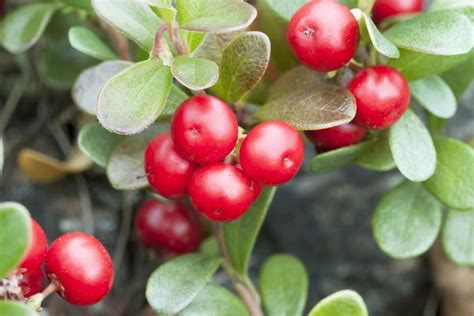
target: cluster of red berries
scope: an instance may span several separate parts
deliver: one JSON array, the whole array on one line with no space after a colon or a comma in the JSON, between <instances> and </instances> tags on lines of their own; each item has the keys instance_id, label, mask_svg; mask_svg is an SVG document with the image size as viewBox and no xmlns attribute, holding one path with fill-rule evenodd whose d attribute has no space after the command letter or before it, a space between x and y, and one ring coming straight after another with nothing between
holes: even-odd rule
<instances>
[{"instance_id":1,"label":"cluster of red berries","mask_svg":"<svg viewBox=\"0 0 474 316\"><path fill-rule=\"evenodd\" d=\"M408 84L401 73L390 67L381 65L366 68L354 76L347 86L348 90L352 93L356 101L357 113L354 120L350 123L328 129L305 132L309 139L315 144L318 151L323 152L359 143L364 140L370 129L385 129L396 123L406 111L410 102L410 93ZM336 1L330 0L314 0L304 5L294 14L289 23L287 36L289 44L298 60L303 64L316 71L325 72L337 70L349 62L355 53L359 42L359 30L358 23L348 8ZM404 13L420 12L424 1L378 0L374 5L373 14L378 22L385 18Z\"/></svg>"},{"instance_id":2,"label":"cluster of red berries","mask_svg":"<svg viewBox=\"0 0 474 316\"><path fill-rule=\"evenodd\" d=\"M14 272L14 276L18 281L21 293L15 293L17 298L29 298L34 295L42 292L45 288L45 274L51 282L48 293L56 291L69 303L82 306L94 304L103 299L109 292L112 286L114 275L112 261L105 247L93 236L79 232L73 232L62 235L53 242L49 248L46 236L43 229L33 218L31 222L32 227L29 247L22 261Z\"/></svg>"},{"instance_id":3,"label":"cluster of red berries","mask_svg":"<svg viewBox=\"0 0 474 316\"><path fill-rule=\"evenodd\" d=\"M262 186L269 185L279 185L292 179L300 168L303 160L303 144L300 134L291 126L281 121L271 121L260 124L251 130L241 143L239 139L239 126L235 115L228 104L216 97L204 95L192 97L181 104L174 114L171 125L171 133L160 134L148 146L145 153L145 170L150 186L162 196L171 199L179 199L188 194L192 203L198 212L208 219L215 221L232 221L243 215L260 193Z\"/></svg>"}]
</instances>

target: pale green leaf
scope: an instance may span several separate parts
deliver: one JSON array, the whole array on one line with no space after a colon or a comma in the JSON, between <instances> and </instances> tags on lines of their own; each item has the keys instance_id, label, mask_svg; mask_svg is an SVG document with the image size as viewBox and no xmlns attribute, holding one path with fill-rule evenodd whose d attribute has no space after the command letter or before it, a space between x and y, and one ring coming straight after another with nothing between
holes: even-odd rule
<instances>
[{"instance_id":1,"label":"pale green leaf","mask_svg":"<svg viewBox=\"0 0 474 316\"><path fill-rule=\"evenodd\" d=\"M379 53L386 56L390 58L400 58L400 53L397 47L382 35L370 17L365 13L363 13L363 19L367 32L374 47Z\"/></svg>"},{"instance_id":2,"label":"pale green leaf","mask_svg":"<svg viewBox=\"0 0 474 316\"><path fill-rule=\"evenodd\" d=\"M4 300L3 300L1 301L0 302L0 315L11 316L36 316L37 314L36 312L28 308L27 305L20 302Z\"/></svg>"},{"instance_id":3,"label":"pale green leaf","mask_svg":"<svg viewBox=\"0 0 474 316\"><path fill-rule=\"evenodd\" d=\"M101 167L105 167L109 159L114 148L123 138L122 136L111 133L106 130L97 123L90 123L81 128L78 137L78 145L82 152L88 156L93 161Z\"/></svg>"},{"instance_id":4,"label":"pale green leaf","mask_svg":"<svg viewBox=\"0 0 474 316\"><path fill-rule=\"evenodd\" d=\"M442 232L442 236L441 239L443 248L449 258L454 262L459 265L473 267L474 265L474 210L465 211L449 210L446 217Z\"/></svg>"},{"instance_id":5,"label":"pale green leaf","mask_svg":"<svg viewBox=\"0 0 474 316\"><path fill-rule=\"evenodd\" d=\"M335 293L327 297L322 300L310 311L309 316L368 316L367 308L362 298L359 294L351 290L344 290Z\"/></svg>"},{"instance_id":6,"label":"pale green leaf","mask_svg":"<svg viewBox=\"0 0 474 316\"><path fill-rule=\"evenodd\" d=\"M433 76L421 80L413 81L409 83L411 93L418 102L427 110L433 114L441 118L450 118L455 114L457 106L455 97L449 86L438 76Z\"/></svg>"},{"instance_id":7,"label":"pale green leaf","mask_svg":"<svg viewBox=\"0 0 474 316\"><path fill-rule=\"evenodd\" d=\"M68 36L72 47L85 54L101 60L106 60L117 59L116 55L95 33L88 29L84 27L74 27L69 30Z\"/></svg>"},{"instance_id":8,"label":"pale green leaf","mask_svg":"<svg viewBox=\"0 0 474 316\"><path fill-rule=\"evenodd\" d=\"M185 56L178 56L173 61L171 70L175 79L184 86L192 90L204 90L214 85L219 77L219 70L217 64L212 61L206 59L196 58Z\"/></svg>"},{"instance_id":9,"label":"pale green leaf","mask_svg":"<svg viewBox=\"0 0 474 316\"><path fill-rule=\"evenodd\" d=\"M350 146L344 147L334 150L319 154L318 154L311 160L310 165L312 171L320 173L324 173L334 171L344 166L349 164L357 157L362 153L369 149L373 145L373 141L367 141L362 143Z\"/></svg>"}]
</instances>

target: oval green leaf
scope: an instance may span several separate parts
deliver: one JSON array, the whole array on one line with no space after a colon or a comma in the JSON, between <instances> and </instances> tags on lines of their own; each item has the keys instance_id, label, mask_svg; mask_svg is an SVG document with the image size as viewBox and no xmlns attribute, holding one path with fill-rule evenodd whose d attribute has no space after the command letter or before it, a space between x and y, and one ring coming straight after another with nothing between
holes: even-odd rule
<instances>
[{"instance_id":1,"label":"oval green leaf","mask_svg":"<svg viewBox=\"0 0 474 316\"><path fill-rule=\"evenodd\" d=\"M317 155L311 160L310 165L312 171L320 173L332 172L344 166L349 164L359 155L370 148L373 144L373 142L370 141L346 147L341 148L323 153Z\"/></svg>"},{"instance_id":2,"label":"oval green leaf","mask_svg":"<svg viewBox=\"0 0 474 316\"><path fill-rule=\"evenodd\" d=\"M37 313L32 310L28 308L26 304L14 301L10 301L4 300L6 301L0 301L0 315L19 316L34 316L38 315Z\"/></svg>"},{"instance_id":3,"label":"oval green leaf","mask_svg":"<svg viewBox=\"0 0 474 316\"><path fill-rule=\"evenodd\" d=\"M175 314L181 311L190 304L210 279L221 263L221 259L217 257L210 257L197 253L178 257L162 265L156 270L153 273L148 280L146 290L146 297L149 304L157 313L170 314Z\"/></svg>"},{"instance_id":4,"label":"oval green leaf","mask_svg":"<svg viewBox=\"0 0 474 316\"><path fill-rule=\"evenodd\" d=\"M186 87L192 90L203 90L212 86L216 83L219 76L219 70L217 64L212 61L206 59L196 58L185 56L178 56L173 61L171 70L173 75L176 80Z\"/></svg>"},{"instance_id":5,"label":"oval green leaf","mask_svg":"<svg viewBox=\"0 0 474 316\"><path fill-rule=\"evenodd\" d=\"M0 279L13 269L22 259L27 250L30 240L31 220L28 210L23 206L17 203L11 202L6 202L4 203L0 203L0 227L2 228L0 231L0 247L1 251L0 270Z\"/></svg>"},{"instance_id":6,"label":"oval green leaf","mask_svg":"<svg viewBox=\"0 0 474 316\"><path fill-rule=\"evenodd\" d=\"M159 59L153 59L134 64L112 78L104 85L98 97L97 116L100 122L105 128L114 133L127 135L139 133L152 124L158 117L162 111L166 103L172 83L172 75L169 67L163 65Z\"/></svg>"},{"instance_id":7,"label":"oval green leaf","mask_svg":"<svg viewBox=\"0 0 474 316\"><path fill-rule=\"evenodd\" d=\"M454 262L459 265L472 267L474 264L474 210L465 211L449 210L446 217L442 232L442 237L441 237L443 249L449 258Z\"/></svg>"},{"instance_id":8,"label":"oval green leaf","mask_svg":"<svg viewBox=\"0 0 474 316\"><path fill-rule=\"evenodd\" d=\"M370 17L365 13L362 14L364 24L371 41L375 49L381 54L390 58L400 58L400 53L397 47L391 42L382 35Z\"/></svg>"},{"instance_id":9,"label":"oval green leaf","mask_svg":"<svg viewBox=\"0 0 474 316\"><path fill-rule=\"evenodd\" d=\"M304 309L307 297L308 285L308 276L305 268L298 258L285 254L274 255L265 261L260 271L259 278L259 284L263 303L267 316L299 316L303 314Z\"/></svg>"},{"instance_id":10,"label":"oval green leaf","mask_svg":"<svg viewBox=\"0 0 474 316\"><path fill-rule=\"evenodd\" d=\"M98 165L102 167L106 166L112 152L115 147L123 138L122 136L111 133L106 130L97 123L90 123L81 128L78 138L78 145L82 152Z\"/></svg>"},{"instance_id":11,"label":"oval green leaf","mask_svg":"<svg viewBox=\"0 0 474 316\"><path fill-rule=\"evenodd\" d=\"M344 290L335 293L327 297L322 300L310 311L309 316L368 316L367 308L361 296L357 293L351 290Z\"/></svg>"},{"instance_id":12,"label":"oval green leaf","mask_svg":"<svg viewBox=\"0 0 474 316\"><path fill-rule=\"evenodd\" d=\"M428 179L434 174L436 166L436 151L430 134L422 122L412 110L408 109L399 121L389 129L389 142L393 158L399 170L405 177L411 181L418 182L424 181Z\"/></svg>"},{"instance_id":13,"label":"oval green leaf","mask_svg":"<svg viewBox=\"0 0 474 316\"><path fill-rule=\"evenodd\" d=\"M438 156L435 174L428 181L424 182L426 188L443 203L453 209L466 210L474 208L474 149L460 141L453 139L439 137L434 140Z\"/></svg>"},{"instance_id":14,"label":"oval green leaf","mask_svg":"<svg viewBox=\"0 0 474 316\"><path fill-rule=\"evenodd\" d=\"M474 79L474 64L473 60L474 56L474 50L469 54L471 57L460 64L441 74L442 78L451 89L455 96L459 102L467 90L470 84Z\"/></svg>"},{"instance_id":15,"label":"oval green leaf","mask_svg":"<svg viewBox=\"0 0 474 316\"><path fill-rule=\"evenodd\" d=\"M388 140L388 133L383 133L375 142L362 152L354 159L354 163L365 168L377 171L385 171L392 170L396 166L392 156Z\"/></svg>"},{"instance_id":16,"label":"oval green leaf","mask_svg":"<svg viewBox=\"0 0 474 316\"><path fill-rule=\"evenodd\" d=\"M411 93L418 102L427 110L436 116L442 118L450 118L455 114L457 105L455 96L449 86L438 76L433 76L421 80L413 81L409 83Z\"/></svg>"},{"instance_id":17,"label":"oval green leaf","mask_svg":"<svg viewBox=\"0 0 474 316\"><path fill-rule=\"evenodd\" d=\"M442 217L441 204L425 190L421 184L405 181L386 194L381 200L377 206L372 221L372 227L375 239L379 247L387 254L397 259L402 259L411 258L422 254L428 250L434 242L441 227Z\"/></svg>"},{"instance_id":18,"label":"oval green leaf","mask_svg":"<svg viewBox=\"0 0 474 316\"><path fill-rule=\"evenodd\" d=\"M101 60L108 60L117 59L116 55L109 46L108 46L92 31L87 28L83 27L77 27L77 26L70 29L68 35L69 41L72 47L85 54Z\"/></svg>"}]
</instances>

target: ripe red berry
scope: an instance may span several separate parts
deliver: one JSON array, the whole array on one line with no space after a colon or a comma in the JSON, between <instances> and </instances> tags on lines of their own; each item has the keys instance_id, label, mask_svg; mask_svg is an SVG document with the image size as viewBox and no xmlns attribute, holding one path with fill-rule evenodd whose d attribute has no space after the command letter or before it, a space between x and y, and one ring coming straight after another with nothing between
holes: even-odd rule
<instances>
[{"instance_id":1,"label":"ripe red berry","mask_svg":"<svg viewBox=\"0 0 474 316\"><path fill-rule=\"evenodd\" d=\"M170 134L166 133L158 136L150 142L145 152L145 170L149 184L153 189L166 198L178 198L184 195L187 191L187 186L192 175L196 167L195 163L182 158L177 152Z\"/></svg>"},{"instance_id":2,"label":"ripe red berry","mask_svg":"<svg viewBox=\"0 0 474 316\"><path fill-rule=\"evenodd\" d=\"M350 61L356 51L358 44L358 23L348 8L339 3L331 1L317 1L310 2L301 7L292 17L288 25L287 38L290 46L296 57L301 63L314 70L321 72L326 72L338 69Z\"/></svg>"},{"instance_id":3,"label":"ripe red berry","mask_svg":"<svg viewBox=\"0 0 474 316\"><path fill-rule=\"evenodd\" d=\"M424 0L376 0L372 10L373 20L374 18L375 23L379 23L386 18L402 14L417 13L423 11Z\"/></svg>"},{"instance_id":4,"label":"ripe red berry","mask_svg":"<svg viewBox=\"0 0 474 316\"><path fill-rule=\"evenodd\" d=\"M279 185L289 181L296 175L304 159L304 147L302 139L299 133L290 125L284 122L278 121L268 121L257 126L250 131L241 146L240 153L240 163L245 173L255 182L267 185Z\"/></svg>"},{"instance_id":5,"label":"ripe red berry","mask_svg":"<svg viewBox=\"0 0 474 316\"><path fill-rule=\"evenodd\" d=\"M51 282L57 282L60 289L59 294L67 301L72 304L79 305L89 305L97 303L105 297L111 289L114 277L114 271L111 258L107 250L102 243L92 236L81 232L72 232L61 236L53 242L47 253L45 266L47 275Z\"/></svg>"},{"instance_id":6,"label":"ripe red berry","mask_svg":"<svg viewBox=\"0 0 474 316\"><path fill-rule=\"evenodd\" d=\"M212 96L196 96L190 98L181 104L174 114L172 121L171 128L172 136L178 151L184 156L198 163L203 164L218 162L222 161L233 149L236 144L238 136L238 124L235 115L229 106L221 100Z\"/></svg>"},{"instance_id":7,"label":"ripe red berry","mask_svg":"<svg viewBox=\"0 0 474 316\"><path fill-rule=\"evenodd\" d=\"M365 69L354 77L348 85L348 89L355 96L357 107L357 112L355 122L369 128L378 129L383 129L389 127L398 121L408 107L410 102L410 90L407 82L400 72L388 66L373 66Z\"/></svg>"},{"instance_id":8,"label":"ripe red berry","mask_svg":"<svg viewBox=\"0 0 474 316\"><path fill-rule=\"evenodd\" d=\"M24 297L28 298L35 294L39 293L43 291L45 287L45 277L44 273L42 269L38 267L36 269L22 273L20 284L21 289Z\"/></svg>"},{"instance_id":9,"label":"ripe red berry","mask_svg":"<svg viewBox=\"0 0 474 316\"><path fill-rule=\"evenodd\" d=\"M254 201L258 198L260 194L263 189L263 186L253 181L251 181L251 189L253 197L253 201ZM240 163L236 163L234 164L238 169L242 170ZM325 1L330 1L328 0L327 0Z\"/></svg>"},{"instance_id":10,"label":"ripe red berry","mask_svg":"<svg viewBox=\"0 0 474 316\"><path fill-rule=\"evenodd\" d=\"M305 132L310 141L314 143L318 152L323 152L332 150L356 144L361 142L367 135L369 131L365 128L360 126L353 123L349 123L326 129L310 131Z\"/></svg>"},{"instance_id":11,"label":"ripe red berry","mask_svg":"<svg viewBox=\"0 0 474 316\"><path fill-rule=\"evenodd\" d=\"M175 201L168 203L157 200L148 200L141 205L136 215L135 222L135 228L140 240L144 245L179 253L184 253L196 251L199 247L204 235L204 231L200 222L196 216L186 209L185 205Z\"/></svg>"},{"instance_id":12,"label":"ripe red berry","mask_svg":"<svg viewBox=\"0 0 474 316\"><path fill-rule=\"evenodd\" d=\"M28 271L32 271L36 269L41 266L45 258L48 245L47 240L45 233L39 224L33 219L31 219L31 237L28 250L23 259L23 261L19 264L18 268L25 269Z\"/></svg>"},{"instance_id":13,"label":"ripe red berry","mask_svg":"<svg viewBox=\"0 0 474 316\"><path fill-rule=\"evenodd\" d=\"M218 221L231 221L236 219L245 213L248 209L253 201L252 183L244 174L241 170L234 166L221 163L217 163L199 168L194 174L190 182L188 190L192 202L195 207L202 215L211 220Z\"/></svg>"}]
</instances>

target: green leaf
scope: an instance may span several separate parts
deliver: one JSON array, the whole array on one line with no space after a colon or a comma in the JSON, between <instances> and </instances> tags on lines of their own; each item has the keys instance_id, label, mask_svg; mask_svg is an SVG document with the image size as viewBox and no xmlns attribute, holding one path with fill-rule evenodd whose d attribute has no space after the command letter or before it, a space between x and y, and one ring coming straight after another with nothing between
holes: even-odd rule
<instances>
[{"instance_id":1,"label":"green leaf","mask_svg":"<svg viewBox=\"0 0 474 316\"><path fill-rule=\"evenodd\" d=\"M441 227L442 217L441 204L425 190L421 184L405 181L384 196L377 206L372 221L373 234L378 245L385 253L397 259L402 259L411 258L420 255L428 250L435 240Z\"/></svg>"},{"instance_id":2,"label":"green leaf","mask_svg":"<svg viewBox=\"0 0 474 316\"><path fill-rule=\"evenodd\" d=\"M427 110L433 114L441 118L450 118L455 114L457 105L455 96L449 86L438 76L433 76L421 80L413 81L409 83L411 93L418 102Z\"/></svg>"},{"instance_id":3,"label":"green leaf","mask_svg":"<svg viewBox=\"0 0 474 316\"><path fill-rule=\"evenodd\" d=\"M388 140L388 133L383 133L374 143L367 147L364 151L357 155L353 162L358 165L372 170L381 171L385 171L392 170L396 166L392 156Z\"/></svg>"},{"instance_id":4,"label":"green leaf","mask_svg":"<svg viewBox=\"0 0 474 316\"><path fill-rule=\"evenodd\" d=\"M215 237L214 236L210 236L201 242L200 248L199 250L200 252L209 256L219 256L220 254L219 246L217 241Z\"/></svg>"},{"instance_id":5,"label":"green leaf","mask_svg":"<svg viewBox=\"0 0 474 316\"><path fill-rule=\"evenodd\" d=\"M474 7L474 5L471 0L433 0L429 9L430 11L443 10L461 8Z\"/></svg>"},{"instance_id":6,"label":"green leaf","mask_svg":"<svg viewBox=\"0 0 474 316\"><path fill-rule=\"evenodd\" d=\"M117 61L106 61L83 71L76 80L72 89L72 98L74 102L80 109L89 114L96 115L97 100L100 92L105 83L117 74L133 64L131 62L115 60Z\"/></svg>"},{"instance_id":7,"label":"green leaf","mask_svg":"<svg viewBox=\"0 0 474 316\"><path fill-rule=\"evenodd\" d=\"M26 252L30 242L31 230L30 216L28 210L23 206L17 203L11 202L7 202L3 203L0 203L0 227L2 228L0 231L0 247L1 251L0 270L0 280L18 264L22 261L23 257Z\"/></svg>"},{"instance_id":8,"label":"green leaf","mask_svg":"<svg viewBox=\"0 0 474 316\"><path fill-rule=\"evenodd\" d=\"M368 316L367 308L362 298L359 294L351 290L344 290L335 293L329 296L322 300L310 311L309 316Z\"/></svg>"},{"instance_id":9,"label":"green leaf","mask_svg":"<svg viewBox=\"0 0 474 316\"><path fill-rule=\"evenodd\" d=\"M183 102L189 98L189 96L182 90L175 85L173 84L170 91L166 105L159 117L159 120L170 120L175 111Z\"/></svg>"},{"instance_id":10,"label":"green leaf","mask_svg":"<svg viewBox=\"0 0 474 316\"><path fill-rule=\"evenodd\" d=\"M334 171L344 166L349 164L359 155L368 149L373 145L373 142L369 141L358 144L346 147L341 148L316 155L310 162L311 170L320 173L324 173Z\"/></svg>"},{"instance_id":11,"label":"green leaf","mask_svg":"<svg viewBox=\"0 0 474 316\"><path fill-rule=\"evenodd\" d=\"M377 51L382 54L390 58L400 58L400 53L397 47L382 35L370 17L365 13L363 13L362 17L365 27L370 38L372 44Z\"/></svg>"},{"instance_id":12,"label":"green leaf","mask_svg":"<svg viewBox=\"0 0 474 316\"><path fill-rule=\"evenodd\" d=\"M81 9L89 11L93 11L91 0L61 0L61 2Z\"/></svg>"},{"instance_id":13,"label":"green leaf","mask_svg":"<svg viewBox=\"0 0 474 316\"><path fill-rule=\"evenodd\" d=\"M72 47L85 54L101 60L106 60L117 59L116 55L95 33L88 29L84 27L74 27L69 30L68 36Z\"/></svg>"},{"instance_id":14,"label":"green leaf","mask_svg":"<svg viewBox=\"0 0 474 316\"><path fill-rule=\"evenodd\" d=\"M152 6L156 8L161 18L167 23L172 23L174 22L176 17L177 11L171 4L171 1L163 0L134 0L137 2L145 4L149 6Z\"/></svg>"},{"instance_id":15,"label":"green leaf","mask_svg":"<svg viewBox=\"0 0 474 316\"><path fill-rule=\"evenodd\" d=\"M198 32L194 32L182 30L180 30L180 35L187 45L190 54L194 56L194 53L204 42L208 35L206 33Z\"/></svg>"},{"instance_id":16,"label":"green leaf","mask_svg":"<svg viewBox=\"0 0 474 316\"><path fill-rule=\"evenodd\" d=\"M97 116L100 122L105 128L114 133L127 135L139 133L152 124L158 117L165 106L172 83L172 75L169 67L163 65L159 59L153 59L134 64L112 78L104 85L98 97Z\"/></svg>"},{"instance_id":17,"label":"green leaf","mask_svg":"<svg viewBox=\"0 0 474 316\"><path fill-rule=\"evenodd\" d=\"M90 123L81 128L78 137L78 145L82 152L88 156L93 161L101 167L105 167L109 159L114 148L123 138L122 136L108 132L97 123Z\"/></svg>"},{"instance_id":18,"label":"green leaf","mask_svg":"<svg viewBox=\"0 0 474 316\"><path fill-rule=\"evenodd\" d=\"M270 59L270 43L269 39L264 33L258 32L247 32L236 38L227 46L223 53L219 71L219 80L211 90L225 100L231 103L238 103L251 90L255 87L264 75Z\"/></svg>"},{"instance_id":19,"label":"green leaf","mask_svg":"<svg viewBox=\"0 0 474 316\"><path fill-rule=\"evenodd\" d=\"M282 120L292 125L299 130L315 130L329 128L350 122L354 118L356 110L355 100L351 93L346 89L337 85L327 84L319 74L303 66L299 66L291 70L279 78L272 87L270 93L270 97L267 103L255 113L255 118L262 121L275 120Z\"/></svg>"},{"instance_id":20,"label":"green leaf","mask_svg":"<svg viewBox=\"0 0 474 316\"><path fill-rule=\"evenodd\" d=\"M453 139L439 137L434 140L438 156L435 174L427 181L424 184L427 189L444 204L453 209L465 210L474 208L474 167L474 149L460 141Z\"/></svg>"},{"instance_id":21,"label":"green leaf","mask_svg":"<svg viewBox=\"0 0 474 316\"><path fill-rule=\"evenodd\" d=\"M232 316L249 316L246 308L243 304L241 300L224 287L208 284L200 291L194 299L185 309L178 313L178 316Z\"/></svg>"},{"instance_id":22,"label":"green leaf","mask_svg":"<svg viewBox=\"0 0 474 316\"><path fill-rule=\"evenodd\" d=\"M93 6L96 13L101 19L105 21L113 27L117 29L144 49L148 51L152 49L155 33L162 23L161 19L146 5L133 1L96 0L92 0Z\"/></svg>"},{"instance_id":23,"label":"green leaf","mask_svg":"<svg viewBox=\"0 0 474 316\"><path fill-rule=\"evenodd\" d=\"M358 8L360 8L360 10L366 14L370 14L374 5L376 1L374 0L358 0Z\"/></svg>"},{"instance_id":24,"label":"green leaf","mask_svg":"<svg viewBox=\"0 0 474 316\"><path fill-rule=\"evenodd\" d=\"M260 271L259 280L260 290L265 311L267 316L298 316L303 314L304 309L307 297L308 285L308 276L305 268L298 258L285 254L281 254L272 256L264 262Z\"/></svg>"},{"instance_id":25,"label":"green leaf","mask_svg":"<svg viewBox=\"0 0 474 316\"><path fill-rule=\"evenodd\" d=\"M442 232L442 237L441 237L443 249L449 258L458 265L474 267L474 210L465 211L449 210L446 217Z\"/></svg>"},{"instance_id":26,"label":"green leaf","mask_svg":"<svg viewBox=\"0 0 474 316\"><path fill-rule=\"evenodd\" d=\"M22 316L35 316L38 314L37 313L28 308L26 304L14 301L11 301L4 300L0 301L0 315Z\"/></svg>"},{"instance_id":27,"label":"green leaf","mask_svg":"<svg viewBox=\"0 0 474 316\"><path fill-rule=\"evenodd\" d=\"M217 34L215 33L207 35L203 42L199 47L194 53L193 56L195 57L208 59L213 61L220 65L221 63L223 53L226 48L232 40L241 35L245 33L241 31L234 31L236 32L222 33Z\"/></svg>"},{"instance_id":28,"label":"green leaf","mask_svg":"<svg viewBox=\"0 0 474 316\"><path fill-rule=\"evenodd\" d=\"M178 20L180 27L185 30L200 32L221 33L244 29L250 25L257 16L257 12L255 8L249 4L240 0L202 0L198 1L192 0L176 0L176 7L179 11Z\"/></svg>"},{"instance_id":29,"label":"green leaf","mask_svg":"<svg viewBox=\"0 0 474 316\"><path fill-rule=\"evenodd\" d=\"M389 59L388 65L397 69L402 73L407 80L415 80L420 79L441 73L454 67L462 63L468 59L471 54L448 56L430 55L402 49L400 51L400 58L396 59Z\"/></svg>"},{"instance_id":30,"label":"green leaf","mask_svg":"<svg viewBox=\"0 0 474 316\"><path fill-rule=\"evenodd\" d=\"M55 12L63 6L57 3L35 3L22 6L8 15L3 22L1 39L3 45L10 53L17 54L23 53L34 45L38 41Z\"/></svg>"},{"instance_id":31,"label":"green leaf","mask_svg":"<svg viewBox=\"0 0 474 316\"><path fill-rule=\"evenodd\" d=\"M428 54L439 55L458 55L468 53L472 47L472 27L471 23L467 17L461 14L451 11L438 11L420 15L408 20L398 23L386 31L384 35L399 47Z\"/></svg>"},{"instance_id":32,"label":"green leaf","mask_svg":"<svg viewBox=\"0 0 474 316\"><path fill-rule=\"evenodd\" d=\"M436 166L436 151L430 134L423 123L411 109L408 109L399 121L389 129L389 142L393 158L400 172L409 180L415 182L425 181L434 174Z\"/></svg>"},{"instance_id":33,"label":"green leaf","mask_svg":"<svg viewBox=\"0 0 474 316\"><path fill-rule=\"evenodd\" d=\"M470 54L468 59L462 63L452 68L445 72L441 75L444 81L448 84L455 96L458 101L459 101L466 91L470 84L474 79L474 50L472 50Z\"/></svg>"},{"instance_id":34,"label":"green leaf","mask_svg":"<svg viewBox=\"0 0 474 316\"><path fill-rule=\"evenodd\" d=\"M256 239L276 191L276 187L265 187L257 200L253 203L251 207L242 217L235 221L222 224L223 226L225 240L232 263L236 271L241 275L245 276L247 272L248 266L252 251L254 247Z\"/></svg>"},{"instance_id":35,"label":"green leaf","mask_svg":"<svg viewBox=\"0 0 474 316\"><path fill-rule=\"evenodd\" d=\"M196 58L185 56L178 56L173 61L172 68L171 70L175 79L186 87L192 90L204 90L214 85L219 77L219 70L217 64L212 61L206 59Z\"/></svg>"},{"instance_id":36,"label":"green leaf","mask_svg":"<svg viewBox=\"0 0 474 316\"><path fill-rule=\"evenodd\" d=\"M210 279L221 263L221 259L216 257L209 257L199 253L180 256L162 265L156 270L153 273L148 280L146 291L146 297L148 302L157 313L170 314L176 314L188 306L203 288Z\"/></svg>"},{"instance_id":37,"label":"green leaf","mask_svg":"<svg viewBox=\"0 0 474 316\"><path fill-rule=\"evenodd\" d=\"M169 124L160 123L150 126L147 130L139 134L126 137L117 145L115 147L110 156L106 169L107 176L113 188L120 190L132 190L146 188L148 185L144 169L144 152L149 142L155 137L161 133L169 131Z\"/></svg>"}]
</instances>

